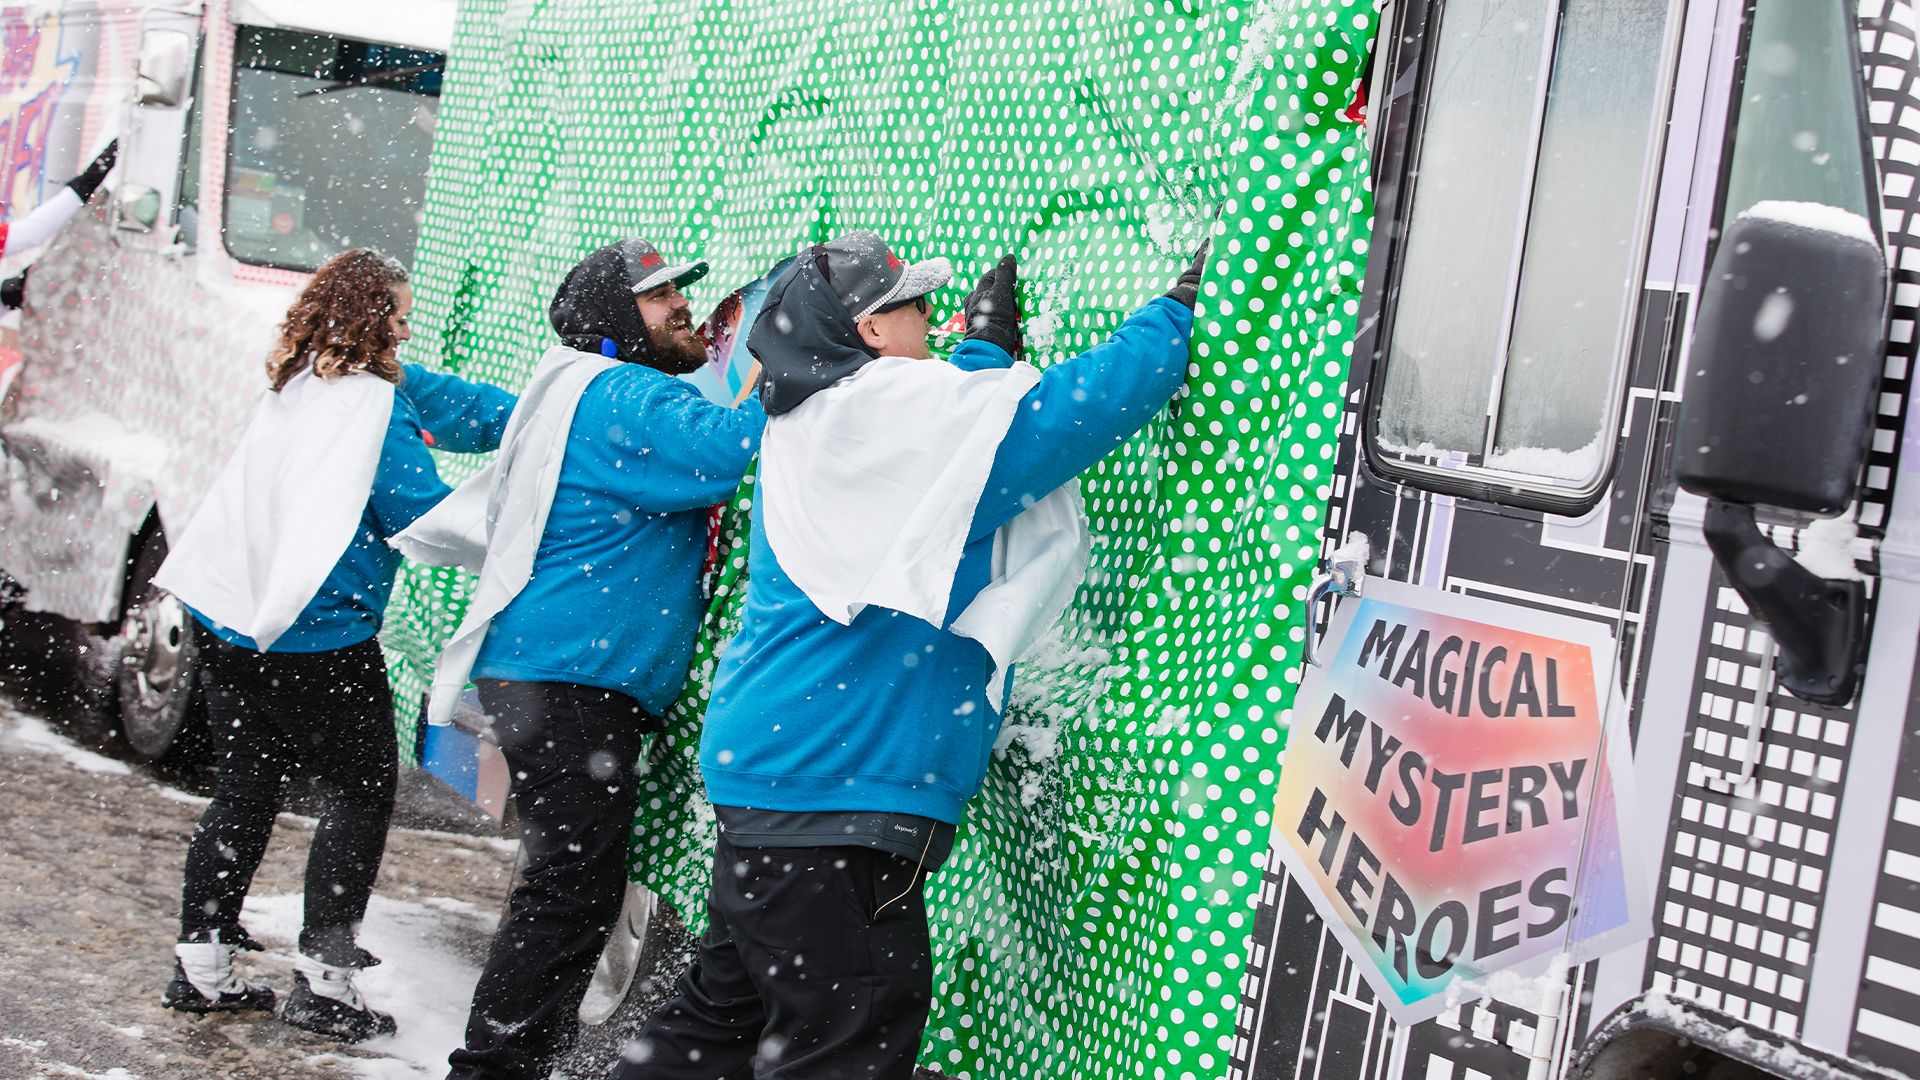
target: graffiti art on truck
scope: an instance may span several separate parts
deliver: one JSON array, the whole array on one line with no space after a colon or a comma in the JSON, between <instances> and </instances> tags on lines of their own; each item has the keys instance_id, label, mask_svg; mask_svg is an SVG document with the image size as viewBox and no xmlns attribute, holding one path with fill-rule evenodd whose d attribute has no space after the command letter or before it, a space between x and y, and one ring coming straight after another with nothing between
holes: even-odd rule
<instances>
[{"instance_id":1,"label":"graffiti art on truck","mask_svg":"<svg viewBox=\"0 0 1920 1080\"><path fill-rule=\"evenodd\" d=\"M4 26L4 55L0 57L0 154L4 159L0 176L0 208L10 212L17 205L30 206L38 201L42 188L55 112L81 65L81 56L66 49L57 15L50 13L33 22L7 22Z\"/></svg>"}]
</instances>

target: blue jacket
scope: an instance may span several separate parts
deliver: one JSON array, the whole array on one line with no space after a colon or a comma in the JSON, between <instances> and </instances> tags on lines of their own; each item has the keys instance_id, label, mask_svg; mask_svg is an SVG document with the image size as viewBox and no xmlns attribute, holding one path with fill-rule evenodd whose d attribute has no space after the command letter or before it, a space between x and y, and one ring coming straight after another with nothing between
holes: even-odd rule
<instances>
[{"instance_id":1,"label":"blue jacket","mask_svg":"<svg viewBox=\"0 0 1920 1080\"><path fill-rule=\"evenodd\" d=\"M774 811L876 811L911 814L957 824L982 782L1001 721L985 697L991 659L980 644L896 611L870 606L845 627L830 620L791 582L767 542L760 506L752 509L750 578L742 626L720 660L699 756L709 796L715 804ZM1024 399L994 459L958 569L944 626L966 608L989 580L993 533L1027 506L1101 460L1143 426L1180 389L1186 369L1192 314L1184 305L1162 297L1133 314L1103 345L1049 369ZM977 339L956 348L952 362L971 369L1012 363L1002 350Z\"/></svg>"},{"instance_id":2,"label":"blue jacket","mask_svg":"<svg viewBox=\"0 0 1920 1080\"><path fill-rule=\"evenodd\" d=\"M765 418L757 399L733 410L706 400L691 384L640 364L630 362L596 375L581 397L569 434L562 468L529 583L494 620L474 664L473 677L528 682L567 682L624 692L658 716L672 703L683 684L705 606L698 582L708 540L709 507L732 496L759 446Z\"/></svg>"},{"instance_id":3,"label":"blue jacket","mask_svg":"<svg viewBox=\"0 0 1920 1080\"><path fill-rule=\"evenodd\" d=\"M429 433L438 449L455 452L481 452L497 448L517 398L500 388L407 364L404 383L397 388L368 501L355 536L312 600L267 652L308 653L344 648L372 638L379 632L401 558L386 540L408 526L451 491L439 477L422 433ZM193 616L224 641L257 651L253 639L215 624L196 610Z\"/></svg>"}]
</instances>

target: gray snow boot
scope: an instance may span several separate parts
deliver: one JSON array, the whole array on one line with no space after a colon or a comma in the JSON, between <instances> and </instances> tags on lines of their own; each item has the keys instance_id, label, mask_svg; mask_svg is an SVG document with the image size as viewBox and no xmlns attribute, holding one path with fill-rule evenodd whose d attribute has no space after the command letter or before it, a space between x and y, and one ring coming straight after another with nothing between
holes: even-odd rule
<instances>
[{"instance_id":1,"label":"gray snow boot","mask_svg":"<svg viewBox=\"0 0 1920 1080\"><path fill-rule=\"evenodd\" d=\"M176 962L173 977L161 996L163 1007L200 1014L218 1011L271 1011L275 1002L274 991L263 985L249 982L234 971L231 961L240 944L220 940L222 933L215 931L207 935L212 940L178 942L175 947Z\"/></svg>"},{"instance_id":2,"label":"gray snow boot","mask_svg":"<svg viewBox=\"0 0 1920 1080\"><path fill-rule=\"evenodd\" d=\"M295 1027L351 1043L394 1034L398 1028L392 1016L369 1007L354 982L355 969L330 965L301 953L296 958L293 990L280 1016L283 1021Z\"/></svg>"}]
</instances>

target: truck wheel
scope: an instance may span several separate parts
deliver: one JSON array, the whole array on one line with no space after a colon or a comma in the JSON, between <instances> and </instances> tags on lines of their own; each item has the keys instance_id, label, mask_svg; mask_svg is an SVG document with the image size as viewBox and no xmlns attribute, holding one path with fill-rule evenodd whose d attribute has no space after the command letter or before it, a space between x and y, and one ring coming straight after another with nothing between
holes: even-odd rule
<instances>
[{"instance_id":1,"label":"truck wheel","mask_svg":"<svg viewBox=\"0 0 1920 1080\"><path fill-rule=\"evenodd\" d=\"M115 689L123 734L131 749L148 760L178 759L203 746L205 721L196 694L198 659L193 637L192 617L178 600L150 584L167 552L167 543L158 529L149 530L142 540L129 579L127 603L118 634L122 648Z\"/></svg>"},{"instance_id":2,"label":"truck wheel","mask_svg":"<svg viewBox=\"0 0 1920 1080\"><path fill-rule=\"evenodd\" d=\"M658 901L653 893L637 882L628 882L622 909L598 961L578 1011L580 1022L588 1029L599 1028L615 1016L627 1000L648 941L648 931L655 926ZM513 891L522 884L529 856L524 841L518 845L506 896L500 905L499 918L503 923L509 915Z\"/></svg>"}]
</instances>

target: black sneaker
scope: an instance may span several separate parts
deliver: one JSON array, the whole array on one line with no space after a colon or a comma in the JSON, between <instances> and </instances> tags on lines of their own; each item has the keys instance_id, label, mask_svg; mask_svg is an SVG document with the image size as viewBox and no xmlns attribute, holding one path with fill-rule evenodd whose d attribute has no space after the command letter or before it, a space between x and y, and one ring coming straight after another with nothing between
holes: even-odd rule
<instances>
[{"instance_id":1,"label":"black sneaker","mask_svg":"<svg viewBox=\"0 0 1920 1080\"><path fill-rule=\"evenodd\" d=\"M305 974L296 970L294 974L294 987L280 1016L283 1021L297 1028L351 1043L394 1034L398 1026L391 1015L367 1007L356 990L349 987L349 996L344 999L321 996L313 991Z\"/></svg>"},{"instance_id":2,"label":"black sneaker","mask_svg":"<svg viewBox=\"0 0 1920 1080\"><path fill-rule=\"evenodd\" d=\"M197 1014L224 1011L240 1012L273 1010L276 1000L274 992L267 986L249 983L236 977L231 980L232 985L221 989L213 999L202 993L188 978L182 963L177 959L172 979L163 992L162 1007Z\"/></svg>"},{"instance_id":3,"label":"black sneaker","mask_svg":"<svg viewBox=\"0 0 1920 1080\"><path fill-rule=\"evenodd\" d=\"M260 952L266 951L266 946L253 937L243 925L236 924L221 931L218 940L230 943L239 951Z\"/></svg>"},{"instance_id":4,"label":"black sneaker","mask_svg":"<svg viewBox=\"0 0 1920 1080\"><path fill-rule=\"evenodd\" d=\"M360 946L356 939L357 924L344 924L318 929L303 929L297 941L298 952L328 965L358 970L378 966L381 960Z\"/></svg>"}]
</instances>

